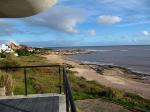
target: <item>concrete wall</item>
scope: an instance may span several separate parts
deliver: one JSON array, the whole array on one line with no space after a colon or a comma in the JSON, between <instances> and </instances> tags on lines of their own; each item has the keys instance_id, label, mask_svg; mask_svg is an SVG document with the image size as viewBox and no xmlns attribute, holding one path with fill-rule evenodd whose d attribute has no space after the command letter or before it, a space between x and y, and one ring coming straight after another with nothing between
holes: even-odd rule
<instances>
[{"instance_id":1,"label":"concrete wall","mask_svg":"<svg viewBox=\"0 0 150 112\"><path fill-rule=\"evenodd\" d=\"M66 112L66 106L65 97L64 95L54 94L39 94L37 95L30 95L26 97L27 96L21 96L5 97L0 97L0 112Z\"/></svg>"}]
</instances>

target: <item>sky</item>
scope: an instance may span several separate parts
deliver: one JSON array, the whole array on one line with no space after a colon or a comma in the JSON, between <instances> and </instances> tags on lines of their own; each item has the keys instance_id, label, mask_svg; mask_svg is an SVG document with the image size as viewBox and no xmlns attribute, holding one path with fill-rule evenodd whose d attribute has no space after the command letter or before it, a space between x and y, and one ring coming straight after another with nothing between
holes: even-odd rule
<instances>
[{"instance_id":1,"label":"sky","mask_svg":"<svg viewBox=\"0 0 150 112\"><path fill-rule=\"evenodd\" d=\"M93 46L116 45L150 45L150 0L58 0L57 4L48 10L44 12L34 16L24 18L14 19L0 19L0 40L4 40L11 41L21 42L29 44L36 46L45 47L49 47L78 46Z\"/></svg>"}]
</instances>

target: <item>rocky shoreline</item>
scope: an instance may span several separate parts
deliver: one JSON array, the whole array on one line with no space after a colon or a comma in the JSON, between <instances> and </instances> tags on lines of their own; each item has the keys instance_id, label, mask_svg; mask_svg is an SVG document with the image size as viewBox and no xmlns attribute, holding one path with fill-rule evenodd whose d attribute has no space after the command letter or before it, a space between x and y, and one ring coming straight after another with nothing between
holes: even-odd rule
<instances>
[{"instance_id":1,"label":"rocky shoreline","mask_svg":"<svg viewBox=\"0 0 150 112\"><path fill-rule=\"evenodd\" d=\"M103 74L104 70L108 69L107 70L115 69L115 68L119 69L123 71L123 73L125 73L124 77L129 78L131 78L135 80L140 80L142 82L146 83L150 83L150 75L148 74L141 73L135 72L130 69L124 67L112 65L107 65L93 64L87 63L89 64L85 63L87 64L81 63L81 65L87 65L92 69L96 71L98 73L102 75L105 75Z\"/></svg>"},{"instance_id":2,"label":"rocky shoreline","mask_svg":"<svg viewBox=\"0 0 150 112\"><path fill-rule=\"evenodd\" d=\"M90 54L95 52L93 51L91 51L83 49L55 49L57 50L53 50L53 54L58 55L71 55L84 54Z\"/></svg>"},{"instance_id":3,"label":"rocky shoreline","mask_svg":"<svg viewBox=\"0 0 150 112\"><path fill-rule=\"evenodd\" d=\"M138 79L143 80L147 82L150 82L150 74L143 73L141 72L133 71L133 70L126 67L119 66L115 65L103 64L94 63L90 62L83 62L76 60L71 59L65 56L64 58L67 60L77 62L81 65L87 65L92 69L96 71L97 73L102 74L103 70L107 69L116 68L123 70L123 72L127 73L125 74L129 74L133 76L134 76L135 79Z\"/></svg>"},{"instance_id":4,"label":"rocky shoreline","mask_svg":"<svg viewBox=\"0 0 150 112\"><path fill-rule=\"evenodd\" d=\"M87 64L86 65L90 65L100 67L95 69L97 71L101 71L101 69L105 69L114 68L118 68L123 70L127 72L128 73L132 73L139 76L143 77L150 76L149 74L139 73L140 72L135 72L131 69L124 67L113 65L106 65L94 64L89 64L91 63ZM86 64L82 63L81 64L81 65L85 65Z\"/></svg>"},{"instance_id":5,"label":"rocky shoreline","mask_svg":"<svg viewBox=\"0 0 150 112\"><path fill-rule=\"evenodd\" d=\"M66 55L56 55L51 54L43 56L45 57L52 63L66 64L72 67L69 67L69 70L75 73L73 74L79 77L82 77L89 81L95 81L107 87L110 87L115 88L136 94L137 94L147 99L150 99L150 81L148 78L144 78L148 76L147 74L143 74L134 72L131 70L123 67L110 65L102 65L87 63L83 63L77 60L73 60L69 58L66 57Z\"/></svg>"}]
</instances>

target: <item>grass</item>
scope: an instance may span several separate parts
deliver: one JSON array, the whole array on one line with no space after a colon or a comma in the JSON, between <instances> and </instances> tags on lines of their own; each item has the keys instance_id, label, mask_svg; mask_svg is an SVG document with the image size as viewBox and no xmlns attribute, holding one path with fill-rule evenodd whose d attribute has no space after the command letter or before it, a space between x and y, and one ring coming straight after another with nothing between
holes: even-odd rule
<instances>
[{"instance_id":1,"label":"grass","mask_svg":"<svg viewBox=\"0 0 150 112\"><path fill-rule=\"evenodd\" d=\"M4 72L1 72L0 75L0 88L3 87L1 88L5 87L6 89L6 95L11 95L12 94L14 85L13 84L13 80L12 75L9 74Z\"/></svg>"},{"instance_id":2,"label":"grass","mask_svg":"<svg viewBox=\"0 0 150 112\"><path fill-rule=\"evenodd\" d=\"M36 55L32 55L30 56L23 56L19 57L20 63L22 65L45 65L50 63L46 60L46 58Z\"/></svg>"},{"instance_id":3,"label":"grass","mask_svg":"<svg viewBox=\"0 0 150 112\"><path fill-rule=\"evenodd\" d=\"M54 92L58 93L59 89L59 75L58 68L54 67L50 68L38 68L26 69L27 71L28 92L29 94L42 93L50 93ZM0 60L1 66L16 66L33 65L47 65L49 64L45 58L38 56L33 55L29 56L25 56L15 57L13 55L9 55L4 59L2 59ZM7 70L7 73L12 75L14 80L14 94L17 95L24 94L25 92L24 75L24 69L20 69L14 70L15 69L11 69ZM2 74L3 72L4 74L5 70L1 72Z\"/></svg>"},{"instance_id":4,"label":"grass","mask_svg":"<svg viewBox=\"0 0 150 112\"><path fill-rule=\"evenodd\" d=\"M137 95L129 93L124 92L114 88L109 88L102 85L94 81L88 81L84 78L82 77L78 77L74 76L74 72L68 70L69 78L72 87L74 99L77 100L91 99L95 99L99 98L106 101L115 103L123 106L128 108L129 109L136 109L141 111L148 112L150 109L150 101L143 98ZM27 69L28 94L45 93L59 93L59 74L58 68L54 67L52 68L37 68ZM12 66L12 65L16 60L18 65L42 65L53 64L48 62L45 58L38 56L33 55L31 56L23 56L15 58L10 56L8 61L6 57L6 59L0 60L0 63L3 63L4 66L6 64L3 62L7 60L7 64ZM18 69L20 70L8 70L7 72L13 76L14 84L14 94L16 95L23 94L25 93L24 84L24 80L23 69ZM3 70L1 73L4 72ZM68 66L71 67L73 66Z\"/></svg>"},{"instance_id":5,"label":"grass","mask_svg":"<svg viewBox=\"0 0 150 112\"><path fill-rule=\"evenodd\" d=\"M150 108L150 101L143 98L138 95L133 94L118 90L118 89L106 87L94 81L88 81L82 77L78 77L74 76L72 72L70 70L69 72L69 78L71 82L74 96L75 101L76 100L94 99L100 98L106 101L112 102L117 104L122 105L127 108L130 109L134 109L146 112L149 112Z\"/></svg>"},{"instance_id":6,"label":"grass","mask_svg":"<svg viewBox=\"0 0 150 112\"><path fill-rule=\"evenodd\" d=\"M28 94L46 93L58 93L59 91L59 77L58 70L55 70L58 68L50 68L52 69L44 68L37 68L33 69L27 69L27 80ZM15 88L14 93L18 95L19 94L23 94L25 93L24 84L24 76L22 71L21 73L21 69L20 71L16 72L13 73L13 78L15 81ZM45 69L47 70L42 70Z\"/></svg>"}]
</instances>

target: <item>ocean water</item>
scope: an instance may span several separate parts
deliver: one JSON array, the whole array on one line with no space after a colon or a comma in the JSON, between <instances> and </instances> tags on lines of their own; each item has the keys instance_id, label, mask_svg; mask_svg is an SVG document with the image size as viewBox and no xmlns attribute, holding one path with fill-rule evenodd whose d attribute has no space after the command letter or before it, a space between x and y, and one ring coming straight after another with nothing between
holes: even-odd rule
<instances>
[{"instance_id":1,"label":"ocean water","mask_svg":"<svg viewBox=\"0 0 150 112\"><path fill-rule=\"evenodd\" d=\"M90 51L93 51L93 53L89 54L85 54L71 55L67 57L74 60L82 61L80 62L87 63L103 64L108 65L115 65L125 67L133 70L134 71L142 73L149 74L150 76L150 44L148 47L148 45L146 46L118 46L100 47L79 47L77 48L86 50Z\"/></svg>"}]
</instances>

